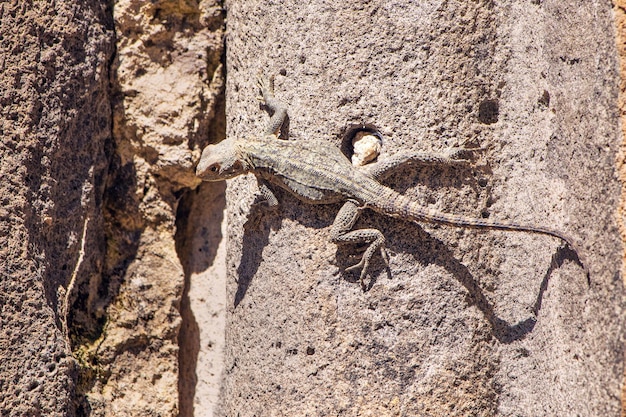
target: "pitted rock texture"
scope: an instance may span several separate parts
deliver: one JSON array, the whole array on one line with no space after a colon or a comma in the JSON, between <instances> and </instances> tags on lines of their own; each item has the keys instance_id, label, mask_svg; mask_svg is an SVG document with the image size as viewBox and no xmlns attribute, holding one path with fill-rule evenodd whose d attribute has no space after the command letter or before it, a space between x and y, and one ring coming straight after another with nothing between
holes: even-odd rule
<instances>
[{"instance_id":1,"label":"pitted rock texture","mask_svg":"<svg viewBox=\"0 0 626 417\"><path fill-rule=\"evenodd\" d=\"M259 110L255 74L277 74L276 95L290 105L289 139L328 141L339 146L345 127L364 122L376 125L384 136L381 158L399 151L440 151L456 144L483 149L474 169L408 169L392 177L387 183L427 205L449 213L551 226L571 234L582 247L591 271L590 285L572 253L552 238L523 233L468 230L390 220L365 211L355 227L377 227L386 235L392 262L388 273L380 261L372 269L373 289L363 294L354 275L343 272L357 248L329 244L329 227L340 206L308 206L279 191L280 211L267 213L252 205L251 177L236 178L228 185L228 306L223 415L471 416L619 415L624 341L624 290L620 276L622 252L615 216L620 190L613 163L622 139L617 112L618 78L611 5L607 2L447 2L341 3L323 1L228 2L227 73L227 136L242 136L261 132L268 116Z\"/></svg>"},{"instance_id":2,"label":"pitted rock texture","mask_svg":"<svg viewBox=\"0 0 626 417\"><path fill-rule=\"evenodd\" d=\"M622 132L622 140L626 135L626 121L624 117L626 114L626 1L620 0L614 0L614 5L617 51L619 58L619 93L618 102ZM626 240L626 187L622 186L620 205L617 214L617 218L622 241ZM623 142L617 159L619 179L623 185L626 180L626 148ZM622 388L622 417L626 417L626 374ZM623 255L622 278L625 278L626 259Z\"/></svg>"},{"instance_id":3,"label":"pitted rock texture","mask_svg":"<svg viewBox=\"0 0 626 417\"><path fill-rule=\"evenodd\" d=\"M618 34L617 51L610 3L545 0L514 1L334 2L253 1L225 3L229 12L227 109L223 101L225 70L222 66L225 10L220 2L187 0L88 2L0 2L0 355L0 416L193 416L212 414L218 388L215 376L225 369L221 398L223 415L469 416L619 415L624 343L623 238L622 155L614 165L623 137L620 122L618 54L623 57L623 4L615 0ZM388 273L378 259L372 267L373 288L363 294L356 276L342 272L359 248L329 244L329 227L339 206L310 207L280 192L281 209L273 212L253 205L252 177L230 181L224 208L224 184L200 184L192 171L204 145L221 138L227 114L229 136L260 133L268 117L259 109L255 79L258 74L277 74L277 96L290 104L290 139L339 142L350 125L375 125L383 135L382 158L401 150L440 151L457 144L482 149L473 169L410 169L393 176L387 184L445 212L547 225L571 233L584 249L591 273L589 286L572 254L551 237L411 224L365 212L356 227L377 227L386 235L392 264ZM227 362L217 363L221 331L224 299L228 310ZM229 273L226 298L219 291L225 268Z\"/></svg>"},{"instance_id":4,"label":"pitted rock texture","mask_svg":"<svg viewBox=\"0 0 626 417\"><path fill-rule=\"evenodd\" d=\"M0 7L0 338L0 416L74 416L76 409L76 380L78 367L72 355L65 327L67 317L63 306L76 295L65 291L73 274L97 274L102 253L102 192L108 164L105 150L111 139L111 119L108 72L108 64L113 52L113 26L109 8L100 1L75 2L1 2ZM88 247L90 252L79 258L81 247Z\"/></svg>"}]
</instances>

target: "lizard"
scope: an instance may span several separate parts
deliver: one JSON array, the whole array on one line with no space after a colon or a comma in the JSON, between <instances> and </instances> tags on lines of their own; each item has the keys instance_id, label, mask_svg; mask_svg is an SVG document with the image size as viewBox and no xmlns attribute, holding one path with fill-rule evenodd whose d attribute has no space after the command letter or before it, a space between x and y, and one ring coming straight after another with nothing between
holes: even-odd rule
<instances>
[{"instance_id":1,"label":"lizard","mask_svg":"<svg viewBox=\"0 0 626 417\"><path fill-rule=\"evenodd\" d=\"M262 95L259 99L271 115L268 125L262 135L245 138L227 138L216 144L210 144L203 149L200 160L196 168L196 176L205 181L221 181L252 172L257 178L260 200L275 208L279 203L270 186L281 187L300 200L312 204L324 204L343 203L331 227L331 241L336 244L368 244L360 261L345 271L360 271L360 285L366 290L364 281L372 257L378 250L388 268L389 258L384 248L385 238L381 231L371 228L352 230L362 209L368 208L381 214L414 222L440 223L460 227L495 229L537 233L555 237L566 243L576 254L578 261L588 277L588 272L580 251L571 237L560 231L547 227L453 215L433 210L386 186L380 182L396 169L407 164L442 164L449 165L469 163L457 157L459 153L454 147L448 153L401 153L384 160L358 167L353 166L339 148L321 142L285 140L279 138L281 128L288 115L286 105L274 96L274 78L264 79L259 78L258 84Z\"/></svg>"}]
</instances>

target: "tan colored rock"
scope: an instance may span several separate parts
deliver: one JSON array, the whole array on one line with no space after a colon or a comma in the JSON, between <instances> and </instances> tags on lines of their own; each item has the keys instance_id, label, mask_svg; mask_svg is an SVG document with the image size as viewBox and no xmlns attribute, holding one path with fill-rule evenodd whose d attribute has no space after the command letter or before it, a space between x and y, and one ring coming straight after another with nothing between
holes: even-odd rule
<instances>
[{"instance_id":1,"label":"tan colored rock","mask_svg":"<svg viewBox=\"0 0 626 417\"><path fill-rule=\"evenodd\" d=\"M353 153L351 157L351 161L354 166L362 166L376 159L380 154L382 147L382 140L376 135L365 132L358 132L352 140Z\"/></svg>"},{"instance_id":2,"label":"tan colored rock","mask_svg":"<svg viewBox=\"0 0 626 417\"><path fill-rule=\"evenodd\" d=\"M143 167L136 162L140 169L164 177L175 187L192 187L199 183L192 170L199 156L197 142L206 141L208 126L214 113L216 96L221 91L223 82L220 60L222 49L222 33L221 28L223 17L221 8L216 1L187 2L173 1L149 2L126 0L115 2L114 16L119 37L116 61L114 67L115 83L121 97L115 108L115 133L117 138L123 138L117 147L124 166L136 158L143 159L147 165Z\"/></svg>"},{"instance_id":3,"label":"tan colored rock","mask_svg":"<svg viewBox=\"0 0 626 417\"><path fill-rule=\"evenodd\" d=\"M116 100L113 105L115 152L105 196L105 217L107 228L107 254L103 276L93 278L89 287L84 336L95 333L77 349L91 375L86 375L87 397L93 416L179 415L179 332L181 325L180 307L186 275L177 248L188 236L177 232L177 214L179 198L185 190L196 187L199 183L193 172L200 150L209 140L210 123L215 113L223 87L221 59L223 44L223 11L217 2L143 1L117 1L113 11L118 42L112 77Z\"/></svg>"},{"instance_id":4,"label":"tan colored rock","mask_svg":"<svg viewBox=\"0 0 626 417\"><path fill-rule=\"evenodd\" d=\"M626 1L622 0L614 0L614 11L616 30L617 51L619 58L619 94L618 99L622 132L622 138L626 137L626 120L623 119L626 112ZM617 220L622 241L626 241L626 224L625 220L626 208L626 187L622 187L620 203L617 215ZM619 179L623 185L626 180L626 145L622 143L617 159ZM626 375L622 387L622 417L626 417ZM622 278L626 277L626 254L624 254L622 260Z\"/></svg>"}]
</instances>

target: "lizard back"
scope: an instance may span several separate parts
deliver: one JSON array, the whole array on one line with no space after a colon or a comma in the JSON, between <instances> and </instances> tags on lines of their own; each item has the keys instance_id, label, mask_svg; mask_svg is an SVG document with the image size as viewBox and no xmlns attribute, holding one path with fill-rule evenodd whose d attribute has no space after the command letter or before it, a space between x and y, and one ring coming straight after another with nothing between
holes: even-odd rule
<instances>
[{"instance_id":1,"label":"lizard back","mask_svg":"<svg viewBox=\"0 0 626 417\"><path fill-rule=\"evenodd\" d=\"M316 204L328 204L343 201L349 198L355 199L364 204L369 200L377 188L382 186L369 176L355 168L340 150L333 146L316 141L298 141L278 140L272 136L259 139L247 139L245 147L248 159L254 173L269 182L287 190L300 199L306 202Z\"/></svg>"}]
</instances>

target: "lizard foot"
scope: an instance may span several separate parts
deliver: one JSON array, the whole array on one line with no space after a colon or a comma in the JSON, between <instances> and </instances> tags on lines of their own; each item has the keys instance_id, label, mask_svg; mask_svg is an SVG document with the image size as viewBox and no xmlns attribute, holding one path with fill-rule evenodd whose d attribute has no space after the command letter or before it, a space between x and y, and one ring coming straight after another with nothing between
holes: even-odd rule
<instances>
[{"instance_id":1,"label":"lizard foot","mask_svg":"<svg viewBox=\"0 0 626 417\"><path fill-rule=\"evenodd\" d=\"M261 106L266 108L271 116L269 123L265 130L266 135L274 135L278 138L282 136L287 137L287 130L283 131L283 128L287 129L284 125L288 117L287 106L281 101L275 98L274 93L274 75L267 78L260 76L257 79L257 83L260 90L261 96L257 97L261 104Z\"/></svg>"},{"instance_id":2,"label":"lizard foot","mask_svg":"<svg viewBox=\"0 0 626 417\"><path fill-rule=\"evenodd\" d=\"M359 280L362 289L365 291L368 289L365 283L365 279L369 266L370 260L374 253L376 249L380 248L381 255L384 262L387 268L389 267L389 257L387 253L382 244L379 246L374 243L372 243L367 249L362 257L360 262L356 264L345 269L346 272L351 272L356 270L361 269Z\"/></svg>"},{"instance_id":3,"label":"lizard foot","mask_svg":"<svg viewBox=\"0 0 626 417\"><path fill-rule=\"evenodd\" d=\"M265 104L268 100L269 97L270 101L274 94L274 76L270 76L269 78L266 78L260 75L257 78L257 84L262 95L256 98L261 102Z\"/></svg>"}]
</instances>

